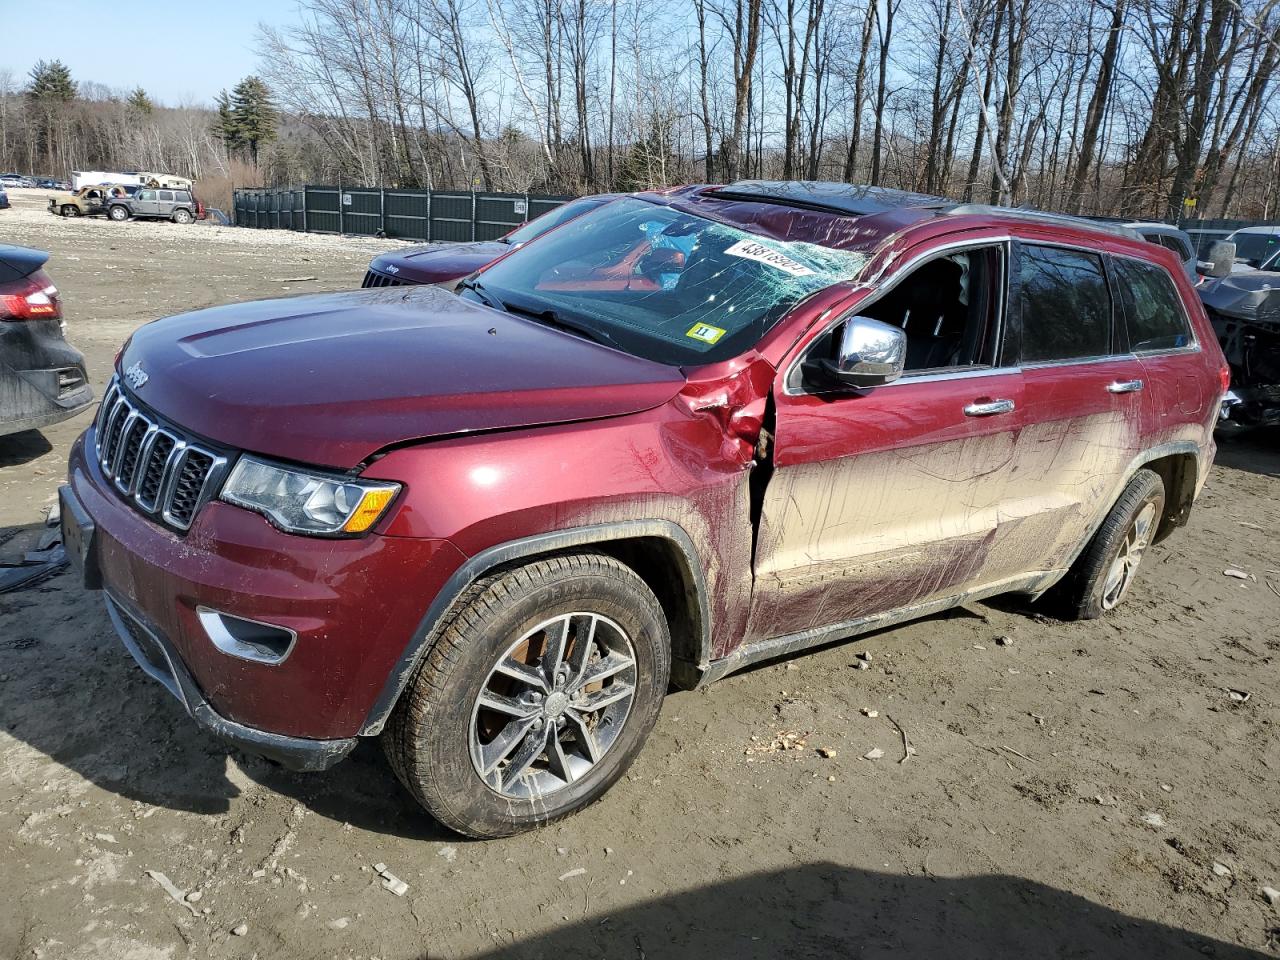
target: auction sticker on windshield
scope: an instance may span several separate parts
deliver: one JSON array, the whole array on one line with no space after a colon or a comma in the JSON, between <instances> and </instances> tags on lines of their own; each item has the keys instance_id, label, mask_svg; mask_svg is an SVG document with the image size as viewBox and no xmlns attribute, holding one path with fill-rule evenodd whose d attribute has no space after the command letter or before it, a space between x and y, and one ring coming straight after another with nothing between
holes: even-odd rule
<instances>
[{"instance_id":1,"label":"auction sticker on windshield","mask_svg":"<svg viewBox=\"0 0 1280 960\"><path fill-rule=\"evenodd\" d=\"M687 332L685 336L711 344L715 344L726 332L726 330L712 325L701 323L694 324Z\"/></svg>"},{"instance_id":2,"label":"auction sticker on windshield","mask_svg":"<svg viewBox=\"0 0 1280 960\"><path fill-rule=\"evenodd\" d=\"M739 241L726 249L725 254L749 259L766 264L793 276L812 276L815 271L775 250L749 239Z\"/></svg>"}]
</instances>

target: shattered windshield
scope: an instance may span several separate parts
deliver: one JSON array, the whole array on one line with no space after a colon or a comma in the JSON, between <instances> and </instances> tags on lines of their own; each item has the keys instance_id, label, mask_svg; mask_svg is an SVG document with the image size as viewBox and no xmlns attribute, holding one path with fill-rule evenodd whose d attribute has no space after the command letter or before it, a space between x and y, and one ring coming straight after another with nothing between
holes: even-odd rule
<instances>
[{"instance_id":1,"label":"shattered windshield","mask_svg":"<svg viewBox=\"0 0 1280 960\"><path fill-rule=\"evenodd\" d=\"M676 365L710 362L734 356L753 344L793 306L820 289L855 276L866 261L865 254L765 238L663 205L626 197L587 213L501 260L469 283L463 295L656 361Z\"/></svg>"}]
</instances>

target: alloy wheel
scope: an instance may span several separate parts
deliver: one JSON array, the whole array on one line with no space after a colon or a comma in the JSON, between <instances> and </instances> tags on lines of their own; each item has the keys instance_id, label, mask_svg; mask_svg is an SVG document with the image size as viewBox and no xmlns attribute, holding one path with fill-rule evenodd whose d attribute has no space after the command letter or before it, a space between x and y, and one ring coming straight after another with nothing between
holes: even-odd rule
<instances>
[{"instance_id":1,"label":"alloy wheel","mask_svg":"<svg viewBox=\"0 0 1280 960\"><path fill-rule=\"evenodd\" d=\"M1156 512L1156 505L1148 502L1135 517L1116 556L1109 569L1103 587L1101 605L1104 610L1111 610L1124 598L1133 582L1140 561L1150 543Z\"/></svg>"},{"instance_id":2,"label":"alloy wheel","mask_svg":"<svg viewBox=\"0 0 1280 960\"><path fill-rule=\"evenodd\" d=\"M490 789L504 797L523 799L542 797L563 789L586 776L616 743L629 715L636 691L636 654L631 640L618 624L599 614L575 611L546 620L511 644L494 664L473 705L469 734L471 759L477 773Z\"/></svg>"}]
</instances>

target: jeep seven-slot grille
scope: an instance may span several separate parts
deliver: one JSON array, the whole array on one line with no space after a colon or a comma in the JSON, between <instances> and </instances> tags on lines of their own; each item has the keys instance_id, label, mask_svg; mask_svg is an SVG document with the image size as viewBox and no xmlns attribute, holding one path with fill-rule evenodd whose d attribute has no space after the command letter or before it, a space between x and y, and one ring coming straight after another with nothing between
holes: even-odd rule
<instances>
[{"instance_id":1,"label":"jeep seven-slot grille","mask_svg":"<svg viewBox=\"0 0 1280 960\"><path fill-rule=\"evenodd\" d=\"M113 379L107 390L96 420L96 453L103 472L118 493L139 510L178 530L189 528L200 506L215 493L228 465L226 458L193 442L171 427L164 425L126 397L117 380Z\"/></svg>"},{"instance_id":2,"label":"jeep seven-slot grille","mask_svg":"<svg viewBox=\"0 0 1280 960\"><path fill-rule=\"evenodd\" d=\"M362 288L378 288L383 287L405 285L404 281L398 278L381 274L371 269L366 272L361 285Z\"/></svg>"}]
</instances>

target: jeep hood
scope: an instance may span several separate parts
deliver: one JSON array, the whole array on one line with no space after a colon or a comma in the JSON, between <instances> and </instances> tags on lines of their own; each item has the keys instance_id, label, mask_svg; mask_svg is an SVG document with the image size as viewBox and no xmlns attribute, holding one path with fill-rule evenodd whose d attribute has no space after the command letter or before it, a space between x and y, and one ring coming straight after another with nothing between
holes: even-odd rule
<instances>
[{"instance_id":1,"label":"jeep hood","mask_svg":"<svg viewBox=\"0 0 1280 960\"><path fill-rule=\"evenodd\" d=\"M460 279L480 269L511 250L510 246L499 241L483 241L470 243L440 243L391 251L374 257L370 265L371 269L394 276L403 282L414 283L438 283Z\"/></svg>"},{"instance_id":2,"label":"jeep hood","mask_svg":"<svg viewBox=\"0 0 1280 960\"><path fill-rule=\"evenodd\" d=\"M1248 272L1234 274L1206 283L1199 290L1202 301L1207 307L1222 315L1259 323L1280 325L1280 273L1268 271L1253 270Z\"/></svg>"},{"instance_id":3,"label":"jeep hood","mask_svg":"<svg viewBox=\"0 0 1280 960\"><path fill-rule=\"evenodd\" d=\"M132 394L176 425L223 445L300 462L348 470L388 445L465 432L533 426L622 415L650 409L670 399L686 383L679 369L638 358L523 318L493 310L433 287L397 287L221 306L148 323L134 334L117 363Z\"/></svg>"}]
</instances>

